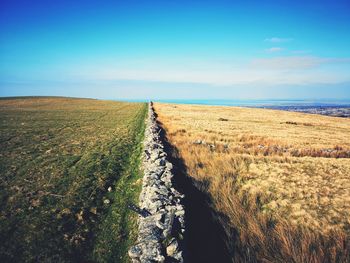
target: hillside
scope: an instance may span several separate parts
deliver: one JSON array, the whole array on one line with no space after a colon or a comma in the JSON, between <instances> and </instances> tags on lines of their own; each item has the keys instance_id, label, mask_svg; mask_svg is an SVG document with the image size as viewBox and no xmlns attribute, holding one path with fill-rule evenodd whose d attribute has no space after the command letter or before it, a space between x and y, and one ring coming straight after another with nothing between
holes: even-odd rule
<instances>
[{"instance_id":1,"label":"hillside","mask_svg":"<svg viewBox=\"0 0 350 263\"><path fill-rule=\"evenodd\" d=\"M208 106L161 104L156 103L155 108L159 120L166 132L167 138L173 147L176 158L184 161L186 173L192 180L197 189L209 196L209 204L214 213L215 220L219 221L225 232L226 247L232 259L238 262L343 262L349 261L350 232L350 120L347 119L274 110ZM198 239L205 239L204 235Z\"/></svg>"},{"instance_id":2,"label":"hillside","mask_svg":"<svg viewBox=\"0 0 350 263\"><path fill-rule=\"evenodd\" d=\"M0 99L0 258L0 262L51 262L126 261L127 248L135 239L136 216L131 214L126 208L128 202L137 200L140 190L139 160L141 151L140 143L143 137L144 121L147 110L146 104L66 98L31 98Z\"/></svg>"}]
</instances>

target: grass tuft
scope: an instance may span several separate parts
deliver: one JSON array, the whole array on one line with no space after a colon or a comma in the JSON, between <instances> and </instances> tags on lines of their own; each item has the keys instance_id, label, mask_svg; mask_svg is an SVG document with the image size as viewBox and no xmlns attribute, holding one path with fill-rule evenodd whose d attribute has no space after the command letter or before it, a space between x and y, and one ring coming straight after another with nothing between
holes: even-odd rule
<instances>
[{"instance_id":1,"label":"grass tuft","mask_svg":"<svg viewBox=\"0 0 350 263\"><path fill-rule=\"evenodd\" d=\"M197 188L210 195L217 217L226 231L225 240L233 262L348 262L350 257L350 177L350 123L347 119L272 110L228 107L177 105L175 109L172 105L155 103L155 108L159 119L166 131L170 142L177 148L179 155L184 161L189 175L195 179ZM181 129L187 130L185 134L177 132ZM221 118L231 120L217 122Z\"/></svg>"}]
</instances>

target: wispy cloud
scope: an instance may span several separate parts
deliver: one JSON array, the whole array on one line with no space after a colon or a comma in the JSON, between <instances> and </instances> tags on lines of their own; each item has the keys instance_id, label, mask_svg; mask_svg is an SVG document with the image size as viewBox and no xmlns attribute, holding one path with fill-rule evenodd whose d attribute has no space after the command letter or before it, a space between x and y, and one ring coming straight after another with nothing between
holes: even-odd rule
<instances>
[{"instance_id":1,"label":"wispy cloud","mask_svg":"<svg viewBox=\"0 0 350 263\"><path fill-rule=\"evenodd\" d=\"M312 56L280 56L271 58L258 58L251 60L217 61L210 59L204 59L192 61L187 58L179 58L171 63L169 63L169 59L160 59L156 62L153 60L136 60L133 62L99 65L91 64L79 65L73 65L66 69L73 80L77 79L89 81L117 81L121 80L136 81L145 81L157 83L172 83L175 85L183 83L194 84L201 84L219 86L226 86L252 84L253 85L300 85L309 84L350 82L350 76L348 73L350 69L350 58L328 58ZM56 70L53 74L57 75Z\"/></svg>"},{"instance_id":2,"label":"wispy cloud","mask_svg":"<svg viewBox=\"0 0 350 263\"><path fill-rule=\"evenodd\" d=\"M323 59L317 57L305 56L293 56L291 57L279 57L269 58L255 59L251 62L251 66L254 68L271 69L277 70L294 69L302 69L311 68L316 66L322 63Z\"/></svg>"},{"instance_id":3,"label":"wispy cloud","mask_svg":"<svg viewBox=\"0 0 350 263\"><path fill-rule=\"evenodd\" d=\"M277 52L283 51L284 49L285 48L277 47L272 47L268 49L266 49L266 52L272 53Z\"/></svg>"},{"instance_id":4,"label":"wispy cloud","mask_svg":"<svg viewBox=\"0 0 350 263\"><path fill-rule=\"evenodd\" d=\"M172 68L159 66L139 68L113 67L101 67L82 72L79 77L101 81L106 80L110 81L117 80L149 81L154 82L177 83L184 83L203 84L219 86L242 85L248 84L261 85L278 85L282 84L295 85L300 85L314 83L337 83L350 81L350 77L344 70L340 72L324 70L318 66L322 64L335 64L350 63L350 59L323 58L315 57L278 57L267 59L256 59L247 64L243 64L239 67L236 66L228 67L224 65L205 68L195 68L186 66L186 61L183 62L183 68Z\"/></svg>"},{"instance_id":5,"label":"wispy cloud","mask_svg":"<svg viewBox=\"0 0 350 263\"><path fill-rule=\"evenodd\" d=\"M309 50L292 50L291 53L294 54L308 54L312 52Z\"/></svg>"},{"instance_id":6,"label":"wispy cloud","mask_svg":"<svg viewBox=\"0 0 350 263\"><path fill-rule=\"evenodd\" d=\"M265 42L278 43L289 42L293 40L293 38L286 38L274 37L270 37L272 38L267 38L264 40Z\"/></svg>"},{"instance_id":7,"label":"wispy cloud","mask_svg":"<svg viewBox=\"0 0 350 263\"><path fill-rule=\"evenodd\" d=\"M343 63L350 63L350 58L324 58L309 56L291 56L289 57L278 57L270 58L256 59L252 61L251 65L253 68L257 68L277 70L299 70L317 67L322 64Z\"/></svg>"}]
</instances>

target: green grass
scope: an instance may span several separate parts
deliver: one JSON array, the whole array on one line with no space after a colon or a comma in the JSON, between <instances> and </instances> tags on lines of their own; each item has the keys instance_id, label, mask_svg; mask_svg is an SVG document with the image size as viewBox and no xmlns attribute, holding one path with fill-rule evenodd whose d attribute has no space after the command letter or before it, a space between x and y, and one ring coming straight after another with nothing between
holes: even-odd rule
<instances>
[{"instance_id":1,"label":"green grass","mask_svg":"<svg viewBox=\"0 0 350 263\"><path fill-rule=\"evenodd\" d=\"M51 98L9 99L0 100L0 262L15 262L116 262L127 262L126 252L129 245L136 237L136 216L127 210L126 203L137 200L141 186L139 166L145 115L147 111L146 104L64 98Z\"/></svg>"}]
</instances>

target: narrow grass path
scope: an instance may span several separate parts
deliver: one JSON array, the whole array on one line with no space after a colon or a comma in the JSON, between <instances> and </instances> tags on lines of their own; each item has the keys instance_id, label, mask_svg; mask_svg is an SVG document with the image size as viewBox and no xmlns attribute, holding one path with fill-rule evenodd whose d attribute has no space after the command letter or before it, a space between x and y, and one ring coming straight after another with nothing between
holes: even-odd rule
<instances>
[{"instance_id":1,"label":"narrow grass path","mask_svg":"<svg viewBox=\"0 0 350 263\"><path fill-rule=\"evenodd\" d=\"M128 160L125 164L120 178L115 185L115 189L111 195L112 204L106 217L101 225L101 229L98 235L94 250L94 258L99 262L130 262L127 252L129 247L135 242L137 235L137 215L127 208L129 202L137 203L141 189L141 185L142 173L141 168L142 142L144 137L145 123L145 119L148 110L143 108L135 120L136 125L131 125L136 128L132 132L136 133L131 137L136 139L128 146L126 154Z\"/></svg>"}]
</instances>

